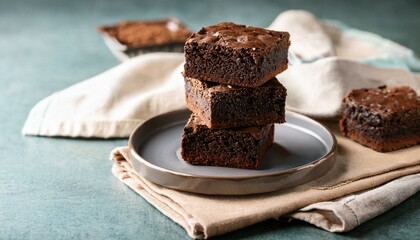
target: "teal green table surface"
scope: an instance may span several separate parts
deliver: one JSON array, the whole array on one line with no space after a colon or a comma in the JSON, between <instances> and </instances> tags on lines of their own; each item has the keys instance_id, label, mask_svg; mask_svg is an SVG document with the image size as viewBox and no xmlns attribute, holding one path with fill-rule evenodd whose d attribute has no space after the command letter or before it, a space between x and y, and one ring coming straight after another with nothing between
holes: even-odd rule
<instances>
[{"instance_id":1,"label":"teal green table surface","mask_svg":"<svg viewBox=\"0 0 420 240\"><path fill-rule=\"evenodd\" d=\"M185 231L112 176L111 171L112 162L108 158L109 153L114 147L126 144L126 139L113 140L24 137L20 132L28 112L35 103L54 92L100 73L118 64L95 31L98 24L111 23L126 19L150 19L171 16L179 18L196 31L201 26L223 21L231 21L265 27L282 11L296 8L310 10L321 18L338 19L353 27L377 33L411 48L420 55L420 1L313 1L309 0L275 1L159 1L98 1L14 1L0 0L0 119L0 239L184 239L189 238ZM330 233L299 221L286 222L268 221L219 237L231 239L328 239L355 238L386 239L420 239L420 194L418 193L397 207L365 223L348 233Z\"/></svg>"}]
</instances>

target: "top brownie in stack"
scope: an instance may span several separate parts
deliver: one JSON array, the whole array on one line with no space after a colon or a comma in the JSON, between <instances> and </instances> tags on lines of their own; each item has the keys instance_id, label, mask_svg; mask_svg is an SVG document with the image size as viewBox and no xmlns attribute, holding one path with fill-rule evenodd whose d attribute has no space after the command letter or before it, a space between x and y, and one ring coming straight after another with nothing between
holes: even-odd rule
<instances>
[{"instance_id":1,"label":"top brownie in stack","mask_svg":"<svg viewBox=\"0 0 420 240\"><path fill-rule=\"evenodd\" d=\"M215 25L202 28L198 33L194 33L187 41L184 48L185 56L184 74L188 77L205 81L209 81L224 84L248 87L256 87L261 85L268 81L286 69L288 63L287 56L290 43L288 32L280 32L267 30L260 28L239 25L229 22L223 22Z\"/></svg>"}]
</instances>

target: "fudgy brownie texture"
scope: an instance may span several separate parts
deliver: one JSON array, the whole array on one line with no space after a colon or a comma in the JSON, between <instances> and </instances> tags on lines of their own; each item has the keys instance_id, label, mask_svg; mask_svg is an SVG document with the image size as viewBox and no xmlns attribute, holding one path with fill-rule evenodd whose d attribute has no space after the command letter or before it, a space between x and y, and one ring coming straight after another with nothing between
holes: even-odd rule
<instances>
[{"instance_id":1,"label":"fudgy brownie texture","mask_svg":"<svg viewBox=\"0 0 420 240\"><path fill-rule=\"evenodd\" d=\"M131 50L136 49L147 51L172 51L183 52L183 47L185 42L192 33L190 30L176 19L163 19L165 20L143 21L126 21L110 26L99 26L98 31L105 34L107 36L114 38L122 45Z\"/></svg>"},{"instance_id":2,"label":"fudgy brownie texture","mask_svg":"<svg viewBox=\"0 0 420 240\"><path fill-rule=\"evenodd\" d=\"M357 89L353 90L343 99L342 108L342 116L340 120L340 130L344 135L361 144L380 152L386 152L408 147L420 144L420 99L414 90L408 87L389 88L385 87L365 89Z\"/></svg>"},{"instance_id":3,"label":"fudgy brownie texture","mask_svg":"<svg viewBox=\"0 0 420 240\"><path fill-rule=\"evenodd\" d=\"M274 125L257 126L240 128L224 129L213 130L208 128L197 115L192 114L188 122L184 128L181 147L181 156L183 160L191 164L196 165L216 166L249 169L258 169L261 161L273 142L274 132Z\"/></svg>"},{"instance_id":4,"label":"fudgy brownie texture","mask_svg":"<svg viewBox=\"0 0 420 240\"><path fill-rule=\"evenodd\" d=\"M219 84L211 82L202 81L185 76L186 106L193 112L198 115L208 128L215 129L238 127L248 126L263 125L274 123L281 123L285 122L285 108L286 90L284 86L275 78L256 88L239 87L235 86Z\"/></svg>"},{"instance_id":5,"label":"fudgy brownie texture","mask_svg":"<svg viewBox=\"0 0 420 240\"><path fill-rule=\"evenodd\" d=\"M185 53L185 58L184 73L187 77L224 84L249 87L256 87L261 85L268 81L283 71L287 69L288 61L287 56L290 43L288 32L280 32L242 25L238 25L230 22L223 22L216 25L205 27L201 29L198 33L194 33L186 42L184 49Z\"/></svg>"}]
</instances>

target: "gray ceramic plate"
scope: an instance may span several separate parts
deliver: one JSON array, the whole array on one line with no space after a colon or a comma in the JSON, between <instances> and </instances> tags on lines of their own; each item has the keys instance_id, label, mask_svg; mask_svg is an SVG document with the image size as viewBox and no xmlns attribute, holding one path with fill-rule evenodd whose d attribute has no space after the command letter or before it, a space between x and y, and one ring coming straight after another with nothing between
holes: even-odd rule
<instances>
[{"instance_id":1,"label":"gray ceramic plate","mask_svg":"<svg viewBox=\"0 0 420 240\"><path fill-rule=\"evenodd\" d=\"M189 110L181 110L160 115L150 119L137 127L129 139L132 165L139 174L152 182L166 187L190 192L206 194L238 195L268 192L290 188L312 180L325 174L334 164L336 145L336 140L333 134L326 128L314 120L299 114L291 112L286 113L286 124L276 124L275 129L274 143L263 160L260 170L249 170L220 167L198 166L193 166L179 159L177 153L180 147L183 128L190 115Z\"/></svg>"}]
</instances>

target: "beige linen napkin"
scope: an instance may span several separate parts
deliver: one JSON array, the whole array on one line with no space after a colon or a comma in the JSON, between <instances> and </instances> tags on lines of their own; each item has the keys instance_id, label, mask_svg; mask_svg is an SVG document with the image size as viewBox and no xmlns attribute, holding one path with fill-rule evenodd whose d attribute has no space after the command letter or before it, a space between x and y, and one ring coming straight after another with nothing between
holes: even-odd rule
<instances>
[{"instance_id":1,"label":"beige linen napkin","mask_svg":"<svg viewBox=\"0 0 420 240\"><path fill-rule=\"evenodd\" d=\"M377 187L387 182L407 175L420 173L420 146L388 153L378 153L341 136L334 124L329 124L336 135L338 142L338 155L334 168L324 176L312 182L285 191L245 196L209 196L172 190L152 183L138 175L131 167L128 148L122 147L114 149L110 157L115 161L111 172L119 179L147 200L164 214L185 228L189 235L194 238L205 238L222 234L242 228L269 219L276 219L287 214L291 217L304 220L330 231L348 231L365 221L380 214L420 190L419 176L399 180L406 184L399 185L395 182L361 194L358 192ZM333 203L324 203L344 196L348 197Z\"/></svg>"},{"instance_id":2,"label":"beige linen napkin","mask_svg":"<svg viewBox=\"0 0 420 240\"><path fill-rule=\"evenodd\" d=\"M285 72L277 76L280 81L287 89L288 94L286 101L287 109L293 111L317 118L334 118L339 116L342 98L352 89L358 88L375 87L382 85L394 86L405 85L410 86L419 92L420 88L420 82L413 74L408 71L401 69L385 69L374 67L347 59L336 57L329 57L321 59L309 64L303 64L292 66Z\"/></svg>"},{"instance_id":3,"label":"beige linen napkin","mask_svg":"<svg viewBox=\"0 0 420 240\"><path fill-rule=\"evenodd\" d=\"M51 95L39 102L31 111L22 130L22 134L29 135L79 137L97 137L101 138L120 137L128 137L137 125L150 117L173 110L185 108L184 97L184 83L181 77L183 58L183 54L173 53L155 53L142 56L123 63L103 73Z\"/></svg>"},{"instance_id":4,"label":"beige linen napkin","mask_svg":"<svg viewBox=\"0 0 420 240\"><path fill-rule=\"evenodd\" d=\"M318 19L312 13L302 10L291 10L281 13L268 27L268 29L288 31L291 36L291 40L292 44L289 50L295 54L303 62L311 62L322 58L334 56L341 58L354 60L372 63L377 66L389 67L408 68L416 71L420 71L420 62L416 57L413 51L407 48L373 33L351 28L340 22L332 20L326 20L322 21Z\"/></svg>"},{"instance_id":5,"label":"beige linen napkin","mask_svg":"<svg viewBox=\"0 0 420 240\"><path fill-rule=\"evenodd\" d=\"M413 195L420 190L420 173L399 178L379 187L349 195L333 201L315 203L301 209L287 216L297 219L303 220L315 225L328 231L335 232L345 232L354 228L364 222L375 217L397 205L407 198Z\"/></svg>"}]
</instances>

